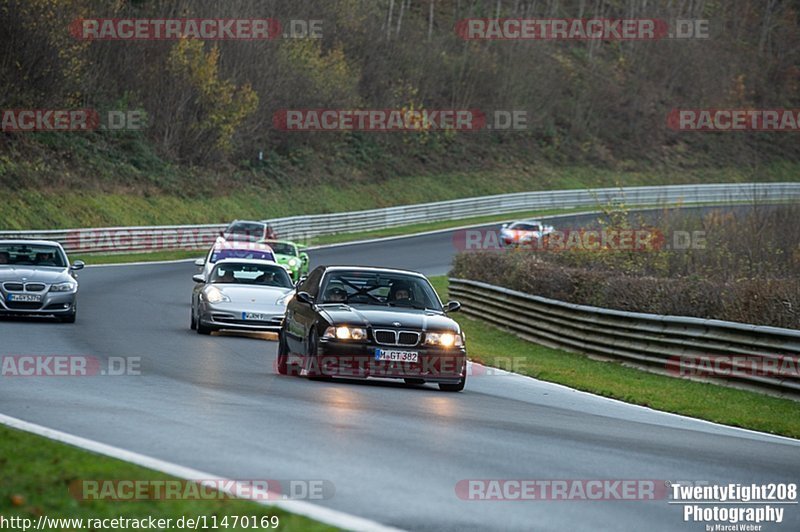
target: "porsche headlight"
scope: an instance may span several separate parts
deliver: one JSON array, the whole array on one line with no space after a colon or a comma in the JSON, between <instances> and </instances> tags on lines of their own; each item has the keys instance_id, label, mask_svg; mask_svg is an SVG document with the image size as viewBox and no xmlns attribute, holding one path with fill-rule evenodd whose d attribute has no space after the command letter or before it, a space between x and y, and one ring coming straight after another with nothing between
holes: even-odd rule
<instances>
[{"instance_id":1,"label":"porsche headlight","mask_svg":"<svg viewBox=\"0 0 800 532\"><path fill-rule=\"evenodd\" d=\"M460 347L464 344L461 335L450 332L434 333L436 332L430 332L425 334L425 345L438 345L447 348L455 346L456 347Z\"/></svg>"},{"instance_id":2,"label":"porsche headlight","mask_svg":"<svg viewBox=\"0 0 800 532\"><path fill-rule=\"evenodd\" d=\"M288 265L292 268L294 268L298 266L298 260L295 258L290 258L288 261Z\"/></svg>"},{"instance_id":3,"label":"porsche headlight","mask_svg":"<svg viewBox=\"0 0 800 532\"><path fill-rule=\"evenodd\" d=\"M359 327L338 326L334 327L328 327L322 337L331 339L335 338L341 340L362 340L366 339L366 329Z\"/></svg>"},{"instance_id":4,"label":"porsche headlight","mask_svg":"<svg viewBox=\"0 0 800 532\"><path fill-rule=\"evenodd\" d=\"M283 296L276 301L276 305L283 306L287 306L290 301L294 298L295 293L296 292L292 291L287 294L288 295Z\"/></svg>"},{"instance_id":5,"label":"porsche headlight","mask_svg":"<svg viewBox=\"0 0 800 532\"><path fill-rule=\"evenodd\" d=\"M206 293L206 298L209 303L230 302L230 298L217 288L212 286Z\"/></svg>"},{"instance_id":6,"label":"porsche headlight","mask_svg":"<svg viewBox=\"0 0 800 532\"><path fill-rule=\"evenodd\" d=\"M77 283L70 281L58 283L51 285L50 292L70 292L74 291L77 287Z\"/></svg>"}]
</instances>

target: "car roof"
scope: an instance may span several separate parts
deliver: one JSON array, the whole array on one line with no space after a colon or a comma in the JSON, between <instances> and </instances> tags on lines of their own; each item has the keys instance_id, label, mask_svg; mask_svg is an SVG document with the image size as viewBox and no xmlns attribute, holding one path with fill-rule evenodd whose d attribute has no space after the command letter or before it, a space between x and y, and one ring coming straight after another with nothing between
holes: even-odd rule
<instances>
[{"instance_id":1,"label":"car roof","mask_svg":"<svg viewBox=\"0 0 800 532\"><path fill-rule=\"evenodd\" d=\"M266 251L273 252L272 248L268 245L261 242L253 242L233 240L221 240L221 236L220 239L215 242L213 246L213 250L227 249L234 250L243 250Z\"/></svg>"},{"instance_id":2,"label":"car roof","mask_svg":"<svg viewBox=\"0 0 800 532\"><path fill-rule=\"evenodd\" d=\"M48 245L57 247L62 248L62 245L58 241L44 240L22 239L0 239L0 244L30 245Z\"/></svg>"},{"instance_id":3,"label":"car roof","mask_svg":"<svg viewBox=\"0 0 800 532\"><path fill-rule=\"evenodd\" d=\"M357 271L385 273L405 274L427 279L425 275L415 271L402 269L378 267L354 266L337 265L335 266L323 266L325 272L338 271Z\"/></svg>"},{"instance_id":4,"label":"car roof","mask_svg":"<svg viewBox=\"0 0 800 532\"><path fill-rule=\"evenodd\" d=\"M274 261L268 260L259 259L243 258L238 259L236 258L226 258L215 262L215 266L222 264L233 263L243 263L257 265L271 265L278 266L283 268L283 266Z\"/></svg>"},{"instance_id":5,"label":"car roof","mask_svg":"<svg viewBox=\"0 0 800 532\"><path fill-rule=\"evenodd\" d=\"M268 225L267 222L256 220L238 220L238 219L233 221L228 224L229 226L238 223L246 223L262 225Z\"/></svg>"}]
</instances>

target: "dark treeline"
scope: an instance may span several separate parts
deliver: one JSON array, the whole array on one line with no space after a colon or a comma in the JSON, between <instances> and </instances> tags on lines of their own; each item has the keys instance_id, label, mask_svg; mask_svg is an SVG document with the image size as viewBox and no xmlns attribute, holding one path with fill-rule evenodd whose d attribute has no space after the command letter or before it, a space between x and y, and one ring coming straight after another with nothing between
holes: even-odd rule
<instances>
[{"instance_id":1,"label":"dark treeline","mask_svg":"<svg viewBox=\"0 0 800 532\"><path fill-rule=\"evenodd\" d=\"M656 2L651 0L286 0L282 1L172 0L0 0L0 107L5 108L50 108L145 109L150 119L144 138L158 156L169 162L234 169L250 164L261 150L269 165L302 163L309 158L382 168L377 173L417 170L416 164L444 170L485 163L497 154L561 164L577 162L631 168L652 163L748 166L775 159L797 159L796 133L685 133L667 129L666 116L672 108L800 108L800 37L797 2L790 0L693 0ZM273 112L287 108L402 108L527 110L529 130L511 133L445 134L285 133L272 128ZM660 18L672 24L679 19L708 19L709 39L638 41L463 41L453 29L465 17ZM79 17L212 18L271 17L285 24L294 19L321 20L322 38L234 42L168 41L82 41L69 36L69 23ZM0 141L0 151L34 142L20 134L5 134Z\"/></svg>"}]
</instances>

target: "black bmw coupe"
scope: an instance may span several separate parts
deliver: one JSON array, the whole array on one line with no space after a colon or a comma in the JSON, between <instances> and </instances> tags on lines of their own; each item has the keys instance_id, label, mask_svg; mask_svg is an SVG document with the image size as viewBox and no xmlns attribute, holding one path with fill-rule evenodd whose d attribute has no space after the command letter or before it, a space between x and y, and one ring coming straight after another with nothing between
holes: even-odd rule
<instances>
[{"instance_id":1,"label":"black bmw coupe","mask_svg":"<svg viewBox=\"0 0 800 532\"><path fill-rule=\"evenodd\" d=\"M444 391L462 391L465 385L467 369L465 339L457 322L447 316L448 312L458 311L459 302L452 301L443 306L431 284L422 274L410 271L369 267L321 266L312 271L306 279L298 284L279 335L277 370L280 374L295 374L312 378L344 377L349 378L379 378L402 379L409 384L435 383Z\"/></svg>"}]
</instances>

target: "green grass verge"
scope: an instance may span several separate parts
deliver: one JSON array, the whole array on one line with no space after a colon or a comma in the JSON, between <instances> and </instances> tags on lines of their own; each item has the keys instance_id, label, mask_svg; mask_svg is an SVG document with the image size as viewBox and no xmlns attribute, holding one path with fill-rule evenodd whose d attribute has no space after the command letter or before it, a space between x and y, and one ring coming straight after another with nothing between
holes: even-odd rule
<instances>
[{"instance_id":1,"label":"green grass verge","mask_svg":"<svg viewBox=\"0 0 800 532\"><path fill-rule=\"evenodd\" d=\"M298 186L268 182L258 184L243 182L240 187L215 189L207 193L196 191L188 179L182 195L157 191L111 193L93 189L52 190L20 187L2 189L4 202L0 202L0 229L50 229L119 226L224 223L236 218L264 219L303 214L349 211L524 191L674 184L764 181L795 181L800 170L800 163L785 162L762 167L755 176L751 170L736 168L653 169L646 171L621 171L585 166L554 167L545 165L465 173L399 177L383 180L353 180L347 185L323 182L312 186Z\"/></svg>"},{"instance_id":2,"label":"green grass verge","mask_svg":"<svg viewBox=\"0 0 800 532\"><path fill-rule=\"evenodd\" d=\"M140 519L151 516L157 519L171 518L173 525L182 516L195 519L199 516L218 517L229 516L229 523L233 523L233 516L257 516L260 522L261 516L278 516L279 530L326 531L336 529L309 519L253 502L234 499L198 500L82 501L72 495L69 488L73 482L83 480L166 480L172 477L118 460L99 455L22 431L0 426L0 514L7 519L14 516L36 520L43 514L48 517L95 519L123 517ZM233 530L254 530L240 527Z\"/></svg>"},{"instance_id":3,"label":"green grass verge","mask_svg":"<svg viewBox=\"0 0 800 532\"><path fill-rule=\"evenodd\" d=\"M540 379L565 385L577 389L664 411L671 412L724 424L792 437L800 439L800 419L797 402L724 386L659 375L624 366L617 362L605 362L592 359L586 356L549 348L526 341L485 322L461 315L453 314L466 333L470 359ZM432 283L444 301L447 297L448 287L447 277L431 277ZM510 360L513 367L507 367Z\"/></svg>"},{"instance_id":4,"label":"green grass verge","mask_svg":"<svg viewBox=\"0 0 800 532\"><path fill-rule=\"evenodd\" d=\"M137 262L147 262L176 260L195 259L204 257L207 250L195 250L191 251L181 250L169 250L144 253L92 254L69 254L70 261L81 260L89 265L110 264Z\"/></svg>"}]
</instances>

